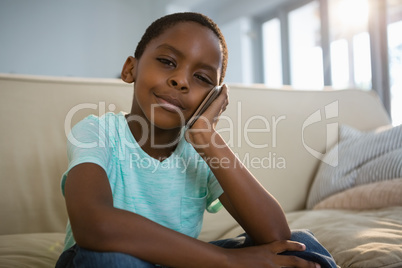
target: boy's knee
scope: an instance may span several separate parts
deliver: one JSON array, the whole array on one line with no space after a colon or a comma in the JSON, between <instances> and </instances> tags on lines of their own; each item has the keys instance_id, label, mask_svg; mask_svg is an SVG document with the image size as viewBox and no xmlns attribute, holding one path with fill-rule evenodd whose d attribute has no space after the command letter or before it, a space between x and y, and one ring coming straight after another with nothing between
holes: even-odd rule
<instances>
[{"instance_id":1,"label":"boy's knee","mask_svg":"<svg viewBox=\"0 0 402 268\"><path fill-rule=\"evenodd\" d=\"M330 254L320 243L315 237L311 231L306 229L302 229L304 230L296 230L292 231L291 238L292 241L296 241L302 243L306 246L306 250L304 252L318 253L323 255L330 256Z\"/></svg>"},{"instance_id":2,"label":"boy's knee","mask_svg":"<svg viewBox=\"0 0 402 268\"><path fill-rule=\"evenodd\" d=\"M291 235L291 239L289 240L300 242L303 242L299 240L311 239L316 240L316 239L311 231L307 229L301 229L297 230L292 230Z\"/></svg>"},{"instance_id":3,"label":"boy's knee","mask_svg":"<svg viewBox=\"0 0 402 268\"><path fill-rule=\"evenodd\" d=\"M329 252L319 242L314 236L312 232L306 229L301 230L293 230L291 234L291 240L299 242L305 244L307 250L299 252L285 252L280 254L287 255L294 255L301 258L318 263L323 267L337 267L334 260Z\"/></svg>"}]
</instances>

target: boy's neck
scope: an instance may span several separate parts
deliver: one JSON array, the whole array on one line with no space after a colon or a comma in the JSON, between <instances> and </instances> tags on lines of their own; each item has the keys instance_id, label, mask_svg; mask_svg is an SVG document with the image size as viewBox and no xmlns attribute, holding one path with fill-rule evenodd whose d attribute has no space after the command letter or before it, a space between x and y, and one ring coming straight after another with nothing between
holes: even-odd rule
<instances>
[{"instance_id":1,"label":"boy's neck","mask_svg":"<svg viewBox=\"0 0 402 268\"><path fill-rule=\"evenodd\" d=\"M167 158L173 153L177 146L180 140L181 128L165 130L166 129L161 129L152 124L148 124L147 134L143 132L143 126L136 120L131 121L127 120L128 125L133 136L144 152L146 152L149 156L158 160L162 161ZM130 115L132 114L126 114L126 120ZM142 136L146 134L146 137Z\"/></svg>"}]
</instances>

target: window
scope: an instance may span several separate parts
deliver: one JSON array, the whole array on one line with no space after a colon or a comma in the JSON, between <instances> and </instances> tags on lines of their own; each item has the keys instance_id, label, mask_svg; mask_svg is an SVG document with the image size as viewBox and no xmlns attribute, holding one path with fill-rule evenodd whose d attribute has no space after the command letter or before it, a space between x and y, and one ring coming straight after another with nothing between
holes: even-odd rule
<instances>
[{"instance_id":1,"label":"window","mask_svg":"<svg viewBox=\"0 0 402 268\"><path fill-rule=\"evenodd\" d=\"M288 84L295 88L308 89L323 89L324 83L338 89L356 88L366 90L376 90L390 114L394 125L402 124L402 0L301 0L297 1L291 0L284 0L282 5L273 13L269 14L271 19L262 24L264 63L264 81L267 85L275 87L282 84Z\"/></svg>"},{"instance_id":2,"label":"window","mask_svg":"<svg viewBox=\"0 0 402 268\"><path fill-rule=\"evenodd\" d=\"M320 32L320 28L319 5L317 1L314 1L300 8L294 10L289 13L289 40L291 84L293 87L303 89L322 89L324 84L323 79L323 73L322 54Z\"/></svg>"},{"instance_id":3,"label":"window","mask_svg":"<svg viewBox=\"0 0 402 268\"><path fill-rule=\"evenodd\" d=\"M330 46L331 56L331 64L332 86L335 88L347 88L349 85L349 54L348 43L346 39L337 39L339 40L332 41Z\"/></svg>"},{"instance_id":4,"label":"window","mask_svg":"<svg viewBox=\"0 0 402 268\"><path fill-rule=\"evenodd\" d=\"M371 79L371 69L370 46L370 37L367 31L357 34L353 37L354 72L353 81L354 81L353 86L359 88L368 90L372 88Z\"/></svg>"},{"instance_id":5,"label":"window","mask_svg":"<svg viewBox=\"0 0 402 268\"><path fill-rule=\"evenodd\" d=\"M368 32L368 4L367 0L329 0L329 33L330 38L332 87L337 88L352 88L371 89L371 76L370 43L370 38Z\"/></svg>"},{"instance_id":6,"label":"window","mask_svg":"<svg viewBox=\"0 0 402 268\"><path fill-rule=\"evenodd\" d=\"M282 73L281 47L280 32L280 22L277 18L268 21L264 23L262 28L263 34L263 44L264 68L264 82L267 86L272 87L279 87L283 84Z\"/></svg>"},{"instance_id":7,"label":"window","mask_svg":"<svg viewBox=\"0 0 402 268\"><path fill-rule=\"evenodd\" d=\"M390 75L390 82L391 104L391 114L393 121L393 125L398 125L402 124L402 54L402 1L388 0L388 24L387 28L388 36L388 51L389 55Z\"/></svg>"}]
</instances>

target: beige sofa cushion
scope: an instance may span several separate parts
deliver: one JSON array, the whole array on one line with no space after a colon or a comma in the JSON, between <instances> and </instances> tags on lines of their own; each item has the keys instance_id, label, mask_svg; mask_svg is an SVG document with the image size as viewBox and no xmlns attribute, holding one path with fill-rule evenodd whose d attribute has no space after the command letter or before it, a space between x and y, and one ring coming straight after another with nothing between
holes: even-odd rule
<instances>
[{"instance_id":1,"label":"beige sofa cushion","mask_svg":"<svg viewBox=\"0 0 402 268\"><path fill-rule=\"evenodd\" d=\"M336 262L340 267L357 268L371 268L375 267L390 268L397 268L402 267L402 207L391 207L374 210L364 210L360 211L350 210L319 210L288 213L287 217L289 224L292 229L310 229L321 243L330 251Z\"/></svg>"},{"instance_id":2,"label":"beige sofa cushion","mask_svg":"<svg viewBox=\"0 0 402 268\"><path fill-rule=\"evenodd\" d=\"M384 268L402 268L402 206L396 207L389 207L376 210L363 210L359 211L351 210L339 210L335 209L291 212L286 214L289 225L292 230L299 229L310 229L321 244L328 250L334 258L338 266L345 268L375 268L379 267ZM235 226L222 235L219 239L234 237L244 232L240 226Z\"/></svg>"},{"instance_id":3,"label":"beige sofa cushion","mask_svg":"<svg viewBox=\"0 0 402 268\"><path fill-rule=\"evenodd\" d=\"M27 267L54 267L58 258L63 250L64 240L64 233L36 233L32 234L24 234L4 235L0 236L0 267L4 268Z\"/></svg>"}]
</instances>

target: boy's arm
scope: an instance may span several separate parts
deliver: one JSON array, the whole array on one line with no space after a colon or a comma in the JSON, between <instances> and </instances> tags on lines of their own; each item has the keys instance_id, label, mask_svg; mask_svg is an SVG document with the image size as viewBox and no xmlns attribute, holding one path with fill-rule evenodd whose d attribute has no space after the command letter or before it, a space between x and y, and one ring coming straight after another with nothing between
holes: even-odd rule
<instances>
[{"instance_id":1,"label":"boy's arm","mask_svg":"<svg viewBox=\"0 0 402 268\"><path fill-rule=\"evenodd\" d=\"M97 251L123 252L153 263L160 263L166 265L178 267L188 267L188 263L194 263L196 267L217 267L217 263L224 265L227 260L222 248L197 240L164 227L141 216L131 212L114 208L112 194L105 171L98 164L84 163L72 168L68 175L65 186L65 196L68 213L75 240L81 247Z\"/></svg>"},{"instance_id":2,"label":"boy's arm","mask_svg":"<svg viewBox=\"0 0 402 268\"><path fill-rule=\"evenodd\" d=\"M228 90L225 85L220 95L214 102L186 134L186 138L191 142L199 154L205 159L224 191L220 199L222 203L229 212L238 222L257 244L267 244L273 241L286 240L290 238L290 231L283 211L276 199L267 191L262 186L234 154L220 135L215 131L216 115L223 111L228 103Z\"/></svg>"},{"instance_id":3,"label":"boy's arm","mask_svg":"<svg viewBox=\"0 0 402 268\"><path fill-rule=\"evenodd\" d=\"M65 198L71 225L76 242L81 247L96 251L123 252L149 262L177 268L184 267L217 267L227 268L264 267L268 268L281 266L292 267L315 267L313 263L291 256L276 255L284 251L301 251L305 249L300 243L288 241L281 241L255 247L240 249L224 249L208 243L203 242L164 227L141 216L131 212L114 208L112 194L105 171L97 164L85 163L76 166L70 170L65 183Z\"/></svg>"},{"instance_id":4,"label":"boy's arm","mask_svg":"<svg viewBox=\"0 0 402 268\"><path fill-rule=\"evenodd\" d=\"M216 133L214 139L218 147L212 145L206 148L198 149L206 161L213 161L210 167L224 191L220 198L221 202L229 212L238 222L253 240L257 244L267 244L274 241L290 239L290 231L283 211L281 207L274 197L267 191L264 188L234 154L219 135ZM219 166L215 163L221 163Z\"/></svg>"}]
</instances>

